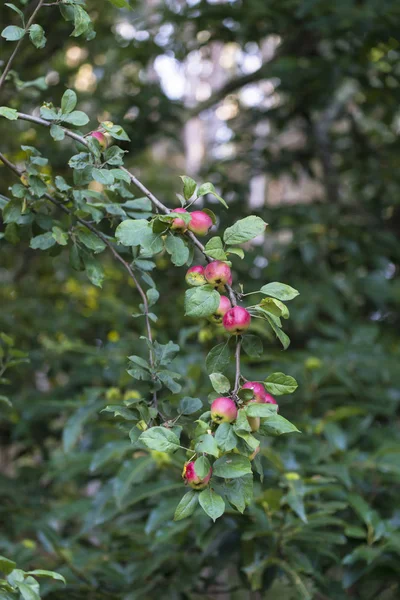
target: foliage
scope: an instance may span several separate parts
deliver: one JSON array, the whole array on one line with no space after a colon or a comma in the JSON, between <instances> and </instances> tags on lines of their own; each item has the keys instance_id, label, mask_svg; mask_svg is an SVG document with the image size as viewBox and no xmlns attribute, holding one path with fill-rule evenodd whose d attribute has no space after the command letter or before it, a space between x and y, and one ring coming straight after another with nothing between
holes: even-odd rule
<instances>
[{"instance_id":1,"label":"foliage","mask_svg":"<svg viewBox=\"0 0 400 600\"><path fill-rule=\"evenodd\" d=\"M268 2L163 4L155 30L144 4L131 2L133 12L118 0L96 13L95 3L62 2L60 20L53 19L58 7L43 8L28 27L23 4L1 7L4 40L2 51L8 56L21 38L21 50L1 89L0 127L7 135L6 155L22 178L1 168L2 262L7 270L1 288L2 370L7 365L1 428L8 452L0 482L2 526L0 550L28 570L14 579L40 594L29 573L39 566L63 573L67 587L43 579L40 595L47 598L149 598L162 591L165 598L217 597L221 589L243 598L247 589L260 590L264 598L395 598L398 594L398 463L399 344L398 230L397 117L398 8L395 3ZM230 124L238 151L225 161L204 163L201 185L184 175L182 205L200 197L219 216L204 248L208 258L233 262L236 296L252 310L252 329L242 337L240 376L263 383L279 401L279 415L268 405L252 404L235 386L234 356L237 344L207 319L219 302L219 292L206 286L184 291L184 269L194 260L191 239L170 229L171 216L154 210L145 190L134 196L138 163L151 190L173 208L177 173L152 164L144 150L156 133L174 139L187 111L166 98L164 91L142 76L144 67L167 49L180 59L204 45L202 31L210 33L207 42L237 43L243 49L275 33L283 40L274 59L249 76L237 76L230 87L192 112L207 108L244 85L267 78L279 79L280 101L270 109L241 106ZM272 179L283 173L297 179L303 171L324 187L326 200L265 208L253 217L243 203L251 177L265 170ZM90 64L103 52L107 56L96 94L65 92L66 82L73 80L80 66L66 67L64 40L70 35L87 53ZM227 391L238 394L239 416L235 424L210 425L207 403ZM213 466L212 486L187 492L180 479L184 461L193 457L201 477ZM297 147L260 142L257 126L268 118L272 138L297 128L304 141ZM121 17L150 30L150 38L127 45L112 32ZM99 130L118 142L104 152L92 136L81 136L103 111L124 128L99 118ZM122 119L131 106L133 85L141 91L134 101L141 117L133 123ZM174 30L164 48L154 42L160 27L169 23ZM60 73L59 83L49 88L43 77L50 66ZM269 221L265 247L248 244ZM263 419L258 433L251 434L245 414ZM37 118L40 105L42 123L24 121L21 114ZM248 457L261 439L261 451L250 464ZM133 54L137 72L126 74ZM146 293L140 298L134 277Z\"/></svg>"}]
</instances>

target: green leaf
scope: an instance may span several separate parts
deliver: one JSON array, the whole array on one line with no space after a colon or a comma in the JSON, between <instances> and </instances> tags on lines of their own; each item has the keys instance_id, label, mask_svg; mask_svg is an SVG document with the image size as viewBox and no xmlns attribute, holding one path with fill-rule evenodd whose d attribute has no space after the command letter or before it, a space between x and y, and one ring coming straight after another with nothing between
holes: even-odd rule
<instances>
[{"instance_id":1,"label":"green leaf","mask_svg":"<svg viewBox=\"0 0 400 600\"><path fill-rule=\"evenodd\" d=\"M280 301L277 300L273 298L264 298L260 303L259 305L266 311L275 316L278 317L282 316L282 310L280 306L278 305L278 301L281 305Z\"/></svg>"},{"instance_id":2,"label":"green leaf","mask_svg":"<svg viewBox=\"0 0 400 600\"><path fill-rule=\"evenodd\" d=\"M204 195L210 194L214 196L225 208L228 208L228 206L224 199L217 193L213 184L209 182L205 182L207 183L202 184L198 189L196 197L198 198Z\"/></svg>"},{"instance_id":3,"label":"green leaf","mask_svg":"<svg viewBox=\"0 0 400 600\"><path fill-rule=\"evenodd\" d=\"M94 258L86 252L83 256L83 261L85 266L85 270L88 277L92 284L96 286L101 288L104 278L104 273L103 268L99 261Z\"/></svg>"},{"instance_id":4,"label":"green leaf","mask_svg":"<svg viewBox=\"0 0 400 600\"><path fill-rule=\"evenodd\" d=\"M63 231L60 227L54 226L52 229L52 235L58 245L64 246L68 244L68 241L69 237L67 232Z\"/></svg>"},{"instance_id":5,"label":"green leaf","mask_svg":"<svg viewBox=\"0 0 400 600\"><path fill-rule=\"evenodd\" d=\"M58 120L58 115L56 111L52 108L46 106L42 106L40 109L40 116L44 119L45 119L49 121Z\"/></svg>"},{"instance_id":6,"label":"green leaf","mask_svg":"<svg viewBox=\"0 0 400 600\"><path fill-rule=\"evenodd\" d=\"M32 24L29 29L29 36L31 41L36 48L41 49L45 47L47 41L44 30L41 26L37 24Z\"/></svg>"},{"instance_id":7,"label":"green leaf","mask_svg":"<svg viewBox=\"0 0 400 600\"><path fill-rule=\"evenodd\" d=\"M290 343L290 339L277 325L271 316L267 315L266 314L266 318L271 327L285 350L289 347Z\"/></svg>"},{"instance_id":8,"label":"green leaf","mask_svg":"<svg viewBox=\"0 0 400 600\"><path fill-rule=\"evenodd\" d=\"M153 347L157 364L160 365L165 366L171 363L180 349L179 345L176 344L170 341L166 344L161 344L155 340Z\"/></svg>"},{"instance_id":9,"label":"green leaf","mask_svg":"<svg viewBox=\"0 0 400 600\"><path fill-rule=\"evenodd\" d=\"M204 285L194 288L188 289L185 294L185 315L192 317L204 317L209 316L217 310L220 302L220 294L209 285Z\"/></svg>"},{"instance_id":10,"label":"green leaf","mask_svg":"<svg viewBox=\"0 0 400 600\"><path fill-rule=\"evenodd\" d=\"M277 414L273 414L266 419L261 425L261 429L264 434L276 436L282 434L296 432L300 433L296 426L289 421L283 417Z\"/></svg>"},{"instance_id":11,"label":"green leaf","mask_svg":"<svg viewBox=\"0 0 400 600\"><path fill-rule=\"evenodd\" d=\"M104 159L107 164L114 166L119 166L123 165L123 158L126 152L117 146L112 146L104 152Z\"/></svg>"},{"instance_id":12,"label":"green leaf","mask_svg":"<svg viewBox=\"0 0 400 600\"><path fill-rule=\"evenodd\" d=\"M174 521L178 521L186 518L192 515L196 508L198 503L198 493L192 490L186 493L181 500L178 505L175 511L174 517Z\"/></svg>"},{"instance_id":13,"label":"green leaf","mask_svg":"<svg viewBox=\"0 0 400 600\"><path fill-rule=\"evenodd\" d=\"M0 555L0 571L7 575L13 571L16 567L16 563L13 561L5 557Z\"/></svg>"},{"instance_id":14,"label":"green leaf","mask_svg":"<svg viewBox=\"0 0 400 600\"><path fill-rule=\"evenodd\" d=\"M77 104L77 97L76 93L72 90L68 88L63 95L61 102L61 108L63 115L67 115L71 113L73 111Z\"/></svg>"},{"instance_id":15,"label":"green leaf","mask_svg":"<svg viewBox=\"0 0 400 600\"><path fill-rule=\"evenodd\" d=\"M62 581L66 586L66 581L64 577L60 574L56 572L52 571L44 570L40 569L36 569L36 570L26 572L28 575L41 576L49 577L55 580Z\"/></svg>"},{"instance_id":16,"label":"green leaf","mask_svg":"<svg viewBox=\"0 0 400 600\"><path fill-rule=\"evenodd\" d=\"M78 170L82 170L91 165L91 156L90 154L85 152L81 152L71 157L68 163L71 168Z\"/></svg>"},{"instance_id":17,"label":"green leaf","mask_svg":"<svg viewBox=\"0 0 400 600\"><path fill-rule=\"evenodd\" d=\"M263 353L263 345L262 341L258 336L249 334L242 337L242 347L245 353L251 358L259 358Z\"/></svg>"},{"instance_id":18,"label":"green leaf","mask_svg":"<svg viewBox=\"0 0 400 600\"><path fill-rule=\"evenodd\" d=\"M229 380L221 373L211 373L209 376L213 389L218 393L225 393L229 391L231 386Z\"/></svg>"},{"instance_id":19,"label":"green leaf","mask_svg":"<svg viewBox=\"0 0 400 600\"><path fill-rule=\"evenodd\" d=\"M234 454L227 454L216 460L213 466L213 475L220 477L230 479L241 477L252 472L250 460L242 455Z\"/></svg>"},{"instance_id":20,"label":"green leaf","mask_svg":"<svg viewBox=\"0 0 400 600\"><path fill-rule=\"evenodd\" d=\"M234 449L237 445L238 441L235 435L232 424L227 423L221 423L218 427L215 433L215 439L220 449L224 452L228 452Z\"/></svg>"},{"instance_id":21,"label":"green leaf","mask_svg":"<svg viewBox=\"0 0 400 600\"><path fill-rule=\"evenodd\" d=\"M250 402L246 408L246 412L247 416L252 417L269 417L276 414L277 410L277 406L272 404L261 403L255 402Z\"/></svg>"},{"instance_id":22,"label":"green leaf","mask_svg":"<svg viewBox=\"0 0 400 600\"><path fill-rule=\"evenodd\" d=\"M279 300L284 301L288 301L294 299L300 293L295 289L288 285L277 282L273 282L263 286L260 291L266 295L271 296Z\"/></svg>"},{"instance_id":23,"label":"green leaf","mask_svg":"<svg viewBox=\"0 0 400 600\"><path fill-rule=\"evenodd\" d=\"M251 502L253 498L253 477L251 473L242 477L227 481L225 485L225 492L228 500L232 505L236 507L239 512L243 513L245 509Z\"/></svg>"},{"instance_id":24,"label":"green leaf","mask_svg":"<svg viewBox=\"0 0 400 600\"><path fill-rule=\"evenodd\" d=\"M236 222L234 225L225 230L223 238L226 244L233 245L244 243L264 233L267 224L260 217L254 216L250 216Z\"/></svg>"},{"instance_id":25,"label":"green leaf","mask_svg":"<svg viewBox=\"0 0 400 600\"><path fill-rule=\"evenodd\" d=\"M209 487L208 487L199 493L199 502L205 513L215 521L218 518L224 513L225 509L225 503L222 497L214 491Z\"/></svg>"},{"instance_id":26,"label":"green leaf","mask_svg":"<svg viewBox=\"0 0 400 600\"><path fill-rule=\"evenodd\" d=\"M0 116L7 118L9 120L17 120L18 118L18 114L17 110L7 107L4 106L0 107Z\"/></svg>"},{"instance_id":27,"label":"green leaf","mask_svg":"<svg viewBox=\"0 0 400 600\"><path fill-rule=\"evenodd\" d=\"M172 263L176 266L181 266L185 264L188 260L189 256L189 249L187 245L182 238L183 237L178 236L168 235L168 236L165 242L165 247L167 251L171 256Z\"/></svg>"},{"instance_id":28,"label":"green leaf","mask_svg":"<svg viewBox=\"0 0 400 600\"><path fill-rule=\"evenodd\" d=\"M7 407L12 408L12 403L9 399L9 398L3 395L0 395L0 403L2 403L6 405Z\"/></svg>"},{"instance_id":29,"label":"green leaf","mask_svg":"<svg viewBox=\"0 0 400 600\"><path fill-rule=\"evenodd\" d=\"M92 250L96 253L100 253L106 248L106 244L90 230L83 228L78 228L76 232L77 237L81 243L91 250Z\"/></svg>"},{"instance_id":30,"label":"green leaf","mask_svg":"<svg viewBox=\"0 0 400 600\"><path fill-rule=\"evenodd\" d=\"M181 446L178 438L174 432L164 427L157 426L148 429L140 435L139 440L152 450L163 452L174 452Z\"/></svg>"},{"instance_id":31,"label":"green leaf","mask_svg":"<svg viewBox=\"0 0 400 600\"><path fill-rule=\"evenodd\" d=\"M89 117L84 112L80 111L74 111L72 112L66 116L62 116L62 121L75 126L81 126L86 125L89 121Z\"/></svg>"},{"instance_id":32,"label":"green leaf","mask_svg":"<svg viewBox=\"0 0 400 600\"><path fill-rule=\"evenodd\" d=\"M204 434L195 440L195 451L198 453L203 453L210 454L216 457L220 456L219 455L219 451L217 443L214 437L210 434Z\"/></svg>"},{"instance_id":33,"label":"green leaf","mask_svg":"<svg viewBox=\"0 0 400 600\"><path fill-rule=\"evenodd\" d=\"M63 449L65 453L69 453L74 448L78 441L78 440L82 433L83 427L90 417L97 413L103 405L103 402L93 402L84 406L83 406L69 418L64 427L62 435Z\"/></svg>"},{"instance_id":34,"label":"green leaf","mask_svg":"<svg viewBox=\"0 0 400 600\"><path fill-rule=\"evenodd\" d=\"M2 31L1 36L7 40L8 41L17 41L23 38L25 34L25 29L15 26L8 26Z\"/></svg>"},{"instance_id":35,"label":"green leaf","mask_svg":"<svg viewBox=\"0 0 400 600\"><path fill-rule=\"evenodd\" d=\"M114 177L110 170L104 169L102 169L94 168L92 172L93 179L102 184L103 185L112 185L114 182Z\"/></svg>"},{"instance_id":36,"label":"green leaf","mask_svg":"<svg viewBox=\"0 0 400 600\"><path fill-rule=\"evenodd\" d=\"M207 373L222 372L226 366L230 364L230 352L228 344L226 342L219 344L211 349L206 358L206 362L205 362Z\"/></svg>"},{"instance_id":37,"label":"green leaf","mask_svg":"<svg viewBox=\"0 0 400 600\"><path fill-rule=\"evenodd\" d=\"M39 235L35 237L30 239L30 247L33 249L47 250L56 244L56 241L53 236L52 232L46 232L46 233Z\"/></svg>"},{"instance_id":38,"label":"green leaf","mask_svg":"<svg viewBox=\"0 0 400 600\"><path fill-rule=\"evenodd\" d=\"M141 246L145 252L152 255L162 251L163 247L163 242L160 235L154 233L150 223L144 219L133 220L131 219L127 219L120 224L116 229L116 238L123 246Z\"/></svg>"},{"instance_id":39,"label":"green leaf","mask_svg":"<svg viewBox=\"0 0 400 600\"><path fill-rule=\"evenodd\" d=\"M180 400L179 406L179 412L186 415L194 414L203 408L203 403L199 398L185 397Z\"/></svg>"},{"instance_id":40,"label":"green leaf","mask_svg":"<svg viewBox=\"0 0 400 600\"><path fill-rule=\"evenodd\" d=\"M92 473L105 465L109 462L114 460L118 460L122 459L127 452L131 450L131 443L123 440L113 441L106 444L95 453L92 459L90 466L90 470Z\"/></svg>"},{"instance_id":41,"label":"green leaf","mask_svg":"<svg viewBox=\"0 0 400 600\"><path fill-rule=\"evenodd\" d=\"M226 250L227 253L229 254L233 254L238 256L242 259L243 259L245 255L243 249L239 247L235 247L229 246Z\"/></svg>"},{"instance_id":42,"label":"green leaf","mask_svg":"<svg viewBox=\"0 0 400 600\"><path fill-rule=\"evenodd\" d=\"M179 176L182 180L183 184L183 192L185 200L189 200L193 195L196 189L197 184L196 183L193 179L187 176Z\"/></svg>"},{"instance_id":43,"label":"green leaf","mask_svg":"<svg viewBox=\"0 0 400 600\"><path fill-rule=\"evenodd\" d=\"M55 184L58 190L62 192L63 192L67 191L71 189L71 186L67 184L67 183L64 178L60 176L56 176L55 179Z\"/></svg>"},{"instance_id":44,"label":"green leaf","mask_svg":"<svg viewBox=\"0 0 400 600\"><path fill-rule=\"evenodd\" d=\"M21 18L24 23L24 15L22 11L17 7L14 4L10 3L5 3L4 5L15 11Z\"/></svg>"},{"instance_id":45,"label":"green leaf","mask_svg":"<svg viewBox=\"0 0 400 600\"><path fill-rule=\"evenodd\" d=\"M285 375L286 374L278 372L270 375L268 377L265 381L265 386L268 391L269 392L274 395L278 395L291 394L297 389L298 385L296 381L293 377Z\"/></svg>"},{"instance_id":46,"label":"green leaf","mask_svg":"<svg viewBox=\"0 0 400 600\"><path fill-rule=\"evenodd\" d=\"M40 597L35 591L32 587L25 583L17 581L16 584L21 594L23 600L40 600Z\"/></svg>"},{"instance_id":47,"label":"green leaf","mask_svg":"<svg viewBox=\"0 0 400 600\"><path fill-rule=\"evenodd\" d=\"M117 125L114 125L110 127L109 125L103 122L101 124L105 131L106 131L111 134L111 136L115 139L121 140L124 141L130 141L129 137L121 126Z\"/></svg>"},{"instance_id":48,"label":"green leaf","mask_svg":"<svg viewBox=\"0 0 400 600\"><path fill-rule=\"evenodd\" d=\"M204 479L208 474L210 470L211 466L209 461L207 457L205 456L200 456L195 462L194 466L196 474L202 479Z\"/></svg>"},{"instance_id":49,"label":"green leaf","mask_svg":"<svg viewBox=\"0 0 400 600\"><path fill-rule=\"evenodd\" d=\"M223 243L221 238L217 236L210 238L205 247L205 251L207 255L216 260L226 261L227 259L226 253L223 249Z\"/></svg>"},{"instance_id":50,"label":"green leaf","mask_svg":"<svg viewBox=\"0 0 400 600\"><path fill-rule=\"evenodd\" d=\"M52 124L50 128L50 134L55 141L62 141L65 137L65 132L63 128L58 125L54 124Z\"/></svg>"},{"instance_id":51,"label":"green leaf","mask_svg":"<svg viewBox=\"0 0 400 600\"><path fill-rule=\"evenodd\" d=\"M91 25L91 21L89 16L87 12L80 6L73 6L74 12L74 29L70 36L78 37L87 31Z\"/></svg>"}]
</instances>

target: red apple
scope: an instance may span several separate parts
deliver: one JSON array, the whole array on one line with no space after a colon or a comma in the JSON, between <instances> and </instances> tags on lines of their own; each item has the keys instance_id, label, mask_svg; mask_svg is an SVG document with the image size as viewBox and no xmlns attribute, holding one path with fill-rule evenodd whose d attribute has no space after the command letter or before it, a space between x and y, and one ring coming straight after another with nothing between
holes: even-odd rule
<instances>
[{"instance_id":1,"label":"red apple","mask_svg":"<svg viewBox=\"0 0 400 600\"><path fill-rule=\"evenodd\" d=\"M211 218L208 214L203 211L193 211L191 214L191 220L189 224L188 229L197 235L202 236L207 235L209 229L213 226L213 222Z\"/></svg>"},{"instance_id":2,"label":"red apple","mask_svg":"<svg viewBox=\"0 0 400 600\"><path fill-rule=\"evenodd\" d=\"M220 298L220 303L218 308L212 316L211 314L210 320L211 320L216 323L221 323L223 318L223 317L226 313L231 307L231 303L229 299L225 296L221 295Z\"/></svg>"},{"instance_id":3,"label":"red apple","mask_svg":"<svg viewBox=\"0 0 400 600\"><path fill-rule=\"evenodd\" d=\"M221 285L223 286L227 283L232 279L231 270L228 264L222 261L215 260L217 261L213 261L206 266L204 270L204 275L208 283L212 285L217 287Z\"/></svg>"},{"instance_id":4,"label":"red apple","mask_svg":"<svg viewBox=\"0 0 400 600\"><path fill-rule=\"evenodd\" d=\"M184 220L179 218L174 218L171 224L171 229L180 232L184 232L187 230L187 226ZM185 213L189 212L186 209L182 208L177 208L170 211L173 213Z\"/></svg>"},{"instance_id":5,"label":"red apple","mask_svg":"<svg viewBox=\"0 0 400 600\"><path fill-rule=\"evenodd\" d=\"M246 331L249 328L251 320L251 316L249 312L244 308L239 306L235 306L226 313L223 318L223 325L226 331L235 335L239 335Z\"/></svg>"},{"instance_id":6,"label":"red apple","mask_svg":"<svg viewBox=\"0 0 400 600\"><path fill-rule=\"evenodd\" d=\"M212 470L211 466L209 472L204 478L200 478L197 474L195 470L195 464L193 460L189 462L185 463L183 470L182 476L185 481L191 488L199 490L204 489L208 484L212 474Z\"/></svg>"},{"instance_id":7,"label":"red apple","mask_svg":"<svg viewBox=\"0 0 400 600\"><path fill-rule=\"evenodd\" d=\"M237 417L237 408L235 402L231 398L225 397L218 397L212 402L211 407L211 417L214 422L219 424L225 422L232 423Z\"/></svg>"}]
</instances>

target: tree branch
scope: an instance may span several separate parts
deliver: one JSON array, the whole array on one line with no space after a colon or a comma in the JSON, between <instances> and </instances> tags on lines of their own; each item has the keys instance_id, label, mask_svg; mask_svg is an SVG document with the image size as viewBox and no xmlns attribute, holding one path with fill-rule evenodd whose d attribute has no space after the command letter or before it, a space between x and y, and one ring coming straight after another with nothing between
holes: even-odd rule
<instances>
[{"instance_id":1,"label":"tree branch","mask_svg":"<svg viewBox=\"0 0 400 600\"><path fill-rule=\"evenodd\" d=\"M145 310L146 326L150 342L152 342L150 324L148 314L148 305L147 298L143 290L139 285L130 267L102 234L95 229L91 224L82 219L76 218L83 224L104 241L114 255L125 267L134 281L142 297ZM129 170L124 167L119 167L122 171L128 175L131 181L151 202L155 208L165 214L172 212L134 175ZM213 259L208 256L203 245L191 231L187 231L185 235L191 242L204 256L207 262L212 262ZM241 342L238 337L236 348L236 373L234 393L236 395L239 387L240 379L240 358ZM51 122L41 118L18 112L18 118L38 124L47 127L51 127ZM63 128L65 135L87 147L88 144L85 138L73 132L66 128ZM225 287L229 296L232 306L237 306L237 301L235 292L231 286L226 283ZM46 194L46 196L49 200L63 208L65 211L70 212L64 205ZM154 358L152 352L150 352L150 364L154 369ZM154 393L153 403L157 407L157 402L156 393Z\"/></svg>"},{"instance_id":2,"label":"tree branch","mask_svg":"<svg viewBox=\"0 0 400 600\"><path fill-rule=\"evenodd\" d=\"M128 175L131 181L151 202L159 211L165 214L169 214L171 211L134 175L130 171L124 167L119 167L122 171ZM48 128L51 127L52 123L44 119L19 112L17 114L19 119L31 122ZM204 246L192 232L187 231L185 235L191 241L194 246L198 248L208 262L212 262L213 259L206 254ZM89 146L85 138L66 128L62 127L65 135L87 147ZM237 304L235 293L231 286L227 285L226 286L233 307Z\"/></svg>"},{"instance_id":3,"label":"tree branch","mask_svg":"<svg viewBox=\"0 0 400 600\"><path fill-rule=\"evenodd\" d=\"M14 60L23 42L25 34L18 42L8 61L0 78L0 91L10 70ZM25 33L27 33L30 27L33 23L38 12L42 6L45 0L40 0L27 23L25 29Z\"/></svg>"},{"instance_id":4,"label":"tree branch","mask_svg":"<svg viewBox=\"0 0 400 600\"><path fill-rule=\"evenodd\" d=\"M149 309L147 297L145 292L141 286L133 270L127 261L122 257L103 233L99 231L89 222L77 216L68 208L64 204L47 193L43 195L52 203L64 212L70 216L73 216L81 224L91 231L96 236L103 241L113 255L115 259L119 261L127 271L130 277L134 283L142 299L143 303L147 335L151 345L153 341L149 316ZM17 166L12 163L0 152L0 160L20 178L24 171L20 170ZM153 371L155 365L154 362L153 350L149 350L150 365ZM157 399L156 395L153 399L157 405Z\"/></svg>"}]
</instances>

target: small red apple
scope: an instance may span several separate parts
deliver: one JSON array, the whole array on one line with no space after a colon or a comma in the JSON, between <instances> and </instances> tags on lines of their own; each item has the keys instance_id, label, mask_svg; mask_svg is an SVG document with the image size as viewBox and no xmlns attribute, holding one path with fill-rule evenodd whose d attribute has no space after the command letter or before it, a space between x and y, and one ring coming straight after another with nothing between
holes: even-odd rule
<instances>
[{"instance_id":1,"label":"small red apple","mask_svg":"<svg viewBox=\"0 0 400 600\"><path fill-rule=\"evenodd\" d=\"M225 422L232 423L237 417L237 408L235 402L231 398L225 397L219 397L214 400L211 405L211 417L214 422L219 424Z\"/></svg>"},{"instance_id":2,"label":"small red apple","mask_svg":"<svg viewBox=\"0 0 400 600\"><path fill-rule=\"evenodd\" d=\"M200 265L196 265L189 268L185 276L185 280L187 284L193 287L200 286L206 284L207 282L204 276L204 267Z\"/></svg>"},{"instance_id":3,"label":"small red apple","mask_svg":"<svg viewBox=\"0 0 400 600\"><path fill-rule=\"evenodd\" d=\"M225 296L221 295L220 298L220 303L218 308L212 316L211 314L210 320L211 320L216 323L221 323L223 318L223 317L226 313L231 307L231 303L229 299Z\"/></svg>"},{"instance_id":4,"label":"small red apple","mask_svg":"<svg viewBox=\"0 0 400 600\"><path fill-rule=\"evenodd\" d=\"M251 316L249 312L244 308L239 306L235 306L226 313L223 318L223 325L226 331L235 335L240 335L249 328L251 320Z\"/></svg>"},{"instance_id":5,"label":"small red apple","mask_svg":"<svg viewBox=\"0 0 400 600\"><path fill-rule=\"evenodd\" d=\"M197 474L195 470L195 465L194 461L190 461L185 463L182 474L182 476L186 483L192 488L198 490L204 489L208 484L212 474L212 470L211 466L209 472L204 478L200 478Z\"/></svg>"},{"instance_id":6,"label":"small red apple","mask_svg":"<svg viewBox=\"0 0 400 600\"><path fill-rule=\"evenodd\" d=\"M213 222L211 218L206 212L202 211L193 211L191 214L191 220L189 224L188 229L197 235L201 236L205 236L213 225Z\"/></svg>"}]
</instances>

